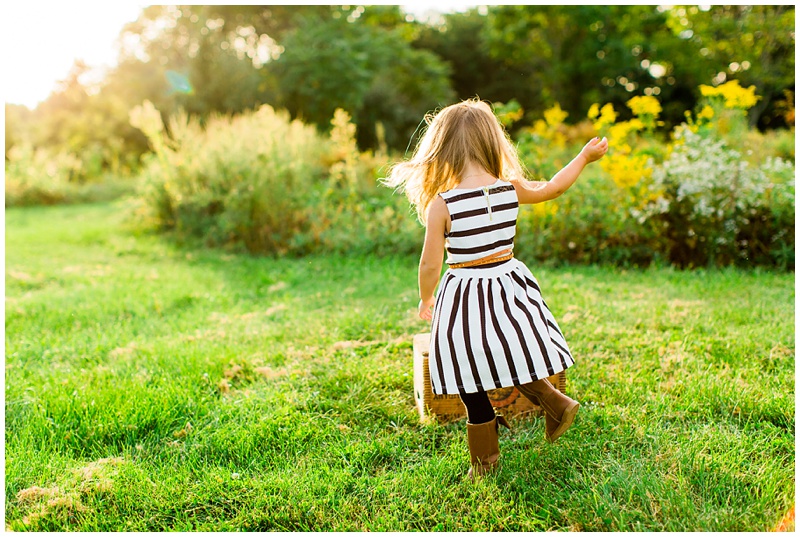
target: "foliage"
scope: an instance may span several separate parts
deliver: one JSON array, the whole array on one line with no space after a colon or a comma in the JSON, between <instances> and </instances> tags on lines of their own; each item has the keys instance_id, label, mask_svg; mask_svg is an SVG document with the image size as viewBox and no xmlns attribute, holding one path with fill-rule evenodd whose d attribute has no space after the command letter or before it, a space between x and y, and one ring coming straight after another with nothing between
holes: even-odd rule
<instances>
[{"instance_id":1,"label":"foliage","mask_svg":"<svg viewBox=\"0 0 800 537\"><path fill-rule=\"evenodd\" d=\"M253 108L265 100L260 94L260 77L254 63L267 60L272 52L267 41L260 41L250 25L243 21L241 26L230 28L216 13L217 6L155 6L145 8L137 21L127 25L121 32L121 64L108 78L115 91L123 92L130 107L149 99L167 118L180 110L204 118L213 113L236 113ZM176 77L182 79L183 84L175 84Z\"/></svg>"},{"instance_id":2,"label":"foliage","mask_svg":"<svg viewBox=\"0 0 800 537\"><path fill-rule=\"evenodd\" d=\"M686 113L686 122L674 129L672 144L661 143L655 131L662 106L653 96L634 97L627 103L635 117L619 122L612 103L591 106L587 115L599 135L608 135L611 151L599 162L600 174L593 164L565 196L542 206L520 212L517 248L544 261L631 264L669 263L679 267L717 266L735 264L744 266L763 265L794 269L794 178L793 153L788 142L794 140L793 132L767 138L748 128L746 113L758 100L753 87L745 89L734 81L715 87L700 88L708 100L700 102L698 114ZM563 126L556 122L565 116L555 112L548 115L553 121L538 120L532 128L522 129L518 150L535 175L552 176L578 149L564 147ZM749 140L746 153L731 149L732 142L740 146L743 139Z\"/></svg>"},{"instance_id":3,"label":"foliage","mask_svg":"<svg viewBox=\"0 0 800 537\"><path fill-rule=\"evenodd\" d=\"M317 251L348 251L401 252L417 248L419 230L415 223L407 220L408 205L387 190L377 188L376 178L379 168L386 164L386 156L360 152L356 146L354 126L345 110L335 110L330 136L322 136L317 130L265 105L256 112L242 114L235 117L213 116L204 125L186 115L174 115L165 129L159 113L151 103L146 102L131 112L131 122L147 134L155 151L143 173L139 212L144 222L163 230L173 230L181 238L200 238L209 245L248 249L252 253L301 255Z\"/></svg>"},{"instance_id":4,"label":"foliage","mask_svg":"<svg viewBox=\"0 0 800 537\"><path fill-rule=\"evenodd\" d=\"M17 144L21 144L30 143L30 128L32 124L32 120L33 112L24 106L6 103L4 108L5 116L5 155L7 155L12 147Z\"/></svg>"},{"instance_id":5,"label":"foliage","mask_svg":"<svg viewBox=\"0 0 800 537\"><path fill-rule=\"evenodd\" d=\"M772 129L762 133L753 128L793 124L793 6L481 6L424 23L412 20L397 6L149 6L120 35L120 62L101 82L90 82L87 67L79 63L51 97L33 112L7 106L6 149L18 162L7 161L7 200L11 203L53 203L111 192L146 161L143 208L159 226L218 245L243 246L254 252L302 254L317 251L416 251L421 230L407 221L404 202L375 184L386 164L404 157L393 152L411 147L424 114L459 97L481 96L495 102L495 110L516 141L533 178L551 178L592 135L608 136L612 151L566 197L523 214L521 222L541 231L533 238L520 240L540 256L578 262L669 263L668 237L684 236L645 209L659 196L656 177L685 129L738 151L751 172L762 169L768 180L783 184L784 164L766 165L768 157L794 160L794 132ZM792 267L789 228L781 239L791 198L781 193L768 218L766 190L754 208L771 226L740 223L738 243L748 239L750 261ZM300 162L281 156L262 156L262 131L248 120L263 103L281 109L319 131L296 144ZM129 122L129 111L143 101L153 102L154 122L165 130L147 136ZM711 253L681 264L745 262L739 255ZM287 173L302 186L272 203L265 184L280 191Z\"/></svg>"},{"instance_id":6,"label":"foliage","mask_svg":"<svg viewBox=\"0 0 800 537\"><path fill-rule=\"evenodd\" d=\"M323 189L311 202L315 217L313 226L318 230L317 251L347 254L368 253L382 255L402 253L416 253L422 238L422 230L411 216L410 207L405 199L378 185L378 180L389 159L385 152L359 152L356 142L356 128L349 115L343 109L335 110L330 136L331 150L328 159L328 179Z\"/></svg>"},{"instance_id":7,"label":"foliage","mask_svg":"<svg viewBox=\"0 0 800 537\"><path fill-rule=\"evenodd\" d=\"M488 19L486 12L476 7L460 12L443 14L441 21L434 21L429 24L418 25L411 44L416 48L431 51L444 61L450 68L449 75L450 84L458 101L478 96L488 101L509 103L516 99L527 106L530 90L526 84L527 80L520 81L520 73L511 69L502 61L498 61L492 57L486 34Z\"/></svg>"},{"instance_id":8,"label":"foliage","mask_svg":"<svg viewBox=\"0 0 800 537\"><path fill-rule=\"evenodd\" d=\"M127 122L128 106L119 96L109 92L95 92L91 86L84 82L84 76L88 74L88 67L78 62L56 91L32 113L32 125L22 141L55 153L64 152L70 153L80 160L81 164L72 178L74 182L95 182L107 173L117 176L127 176L135 172L142 140L137 137Z\"/></svg>"},{"instance_id":9,"label":"foliage","mask_svg":"<svg viewBox=\"0 0 800 537\"><path fill-rule=\"evenodd\" d=\"M243 242L251 251L279 253L287 251L299 241L307 240L302 234L312 216L307 210L307 203L322 178L322 161L326 145L311 127L290 120L285 112L277 112L265 105L256 112L235 117L212 116L204 126L186 114L172 116L167 133L160 124L160 115L151 104L146 103L131 113L131 120L142 128L150 139L155 151L143 176L141 212L161 229L174 229L180 234L199 237L212 246Z\"/></svg>"},{"instance_id":10,"label":"foliage","mask_svg":"<svg viewBox=\"0 0 800 537\"><path fill-rule=\"evenodd\" d=\"M647 90L668 99L675 93L675 80L648 67L661 64L660 51L663 42L673 40L664 26L665 14L650 6L529 6L494 6L488 10L484 35L493 60L505 65L507 74L514 73L515 88L513 94L528 111L544 110L558 100L573 118L581 117L592 103L609 102L620 109L633 92Z\"/></svg>"},{"instance_id":11,"label":"foliage","mask_svg":"<svg viewBox=\"0 0 800 537\"><path fill-rule=\"evenodd\" d=\"M159 531L663 531L758 532L772 529L794 504L796 459L794 275L758 270L698 270L690 275L670 269L627 270L593 267L542 268L527 258L578 362L567 374L567 393L583 405L574 425L557 444L546 444L541 418L512 419L513 431L501 433L502 464L498 473L475 485L464 479L469 463L464 422L421 425L414 405L411 336L429 327L415 316L417 256L311 256L301 259L276 259L181 247L149 234L132 233L119 203L94 206L12 209L6 212L5 471L5 527L10 531L154 532Z\"/></svg>"},{"instance_id":12,"label":"foliage","mask_svg":"<svg viewBox=\"0 0 800 537\"><path fill-rule=\"evenodd\" d=\"M494 92L480 93L483 98L505 100L516 97L525 109L537 113L559 100L572 117L579 117L595 102L611 102L619 109L636 93L658 97L664 105L662 117L669 129L683 122L683 111L694 107L700 96L697 89L700 84L720 84L730 77L740 78L745 85L755 84L763 100L750 110L750 126L785 127L777 107L779 95L794 86L794 6L517 6L489 7L478 47L487 47L493 60L507 67L502 73L515 85L510 95L496 97ZM454 49L453 54L472 55L472 48Z\"/></svg>"},{"instance_id":13,"label":"foliage","mask_svg":"<svg viewBox=\"0 0 800 537\"><path fill-rule=\"evenodd\" d=\"M436 56L427 51L412 49L409 44L408 28L398 6L152 6L122 32L126 42L135 43L124 50L128 61L157 61L161 67L153 75L164 79L166 69L183 76L190 91L178 91L168 87L158 95L142 95L136 103L148 98L167 117L181 109L205 119L211 113L240 113L264 104L289 110L292 115L325 131L335 108L342 108L350 114L359 127L359 142L362 148L377 148L376 123L382 123L385 143L394 148L407 141L423 113L452 98L446 68Z\"/></svg>"},{"instance_id":14,"label":"foliage","mask_svg":"<svg viewBox=\"0 0 800 537\"><path fill-rule=\"evenodd\" d=\"M29 145L15 145L7 155L5 180L6 198L6 206L42 204L51 204L58 203L69 196L75 184L70 182L70 178L79 168L79 161L72 155L65 153L50 155L42 150L35 150Z\"/></svg>"},{"instance_id":15,"label":"foliage","mask_svg":"<svg viewBox=\"0 0 800 537\"><path fill-rule=\"evenodd\" d=\"M522 119L524 111L519 103L514 99L513 99L507 103L498 102L492 103L493 112L502 125L507 129L511 127L516 122Z\"/></svg>"},{"instance_id":16,"label":"foliage","mask_svg":"<svg viewBox=\"0 0 800 537\"><path fill-rule=\"evenodd\" d=\"M656 168L650 188L653 197L639 214L641 219L658 218L666 224L670 262L678 266L693 266L710 264L775 265L785 268L794 266L794 165L779 158L769 158L757 167L750 165L739 152L729 147L722 141L696 134L687 129L679 133L676 146L666 161Z\"/></svg>"},{"instance_id":17,"label":"foliage","mask_svg":"<svg viewBox=\"0 0 800 537\"><path fill-rule=\"evenodd\" d=\"M63 151L54 154L44 149L36 149L28 143L17 143L6 153L5 174L5 207L21 206L67 204L106 201L134 192L134 186L131 181L109 177L97 177L91 182L81 182L77 179L82 177L82 161L73 154Z\"/></svg>"},{"instance_id":18,"label":"foliage","mask_svg":"<svg viewBox=\"0 0 800 537\"><path fill-rule=\"evenodd\" d=\"M269 70L277 94L276 105L286 108L295 116L325 128L335 108L342 108L350 114L358 128L359 145L363 148L376 148L378 141L374 131L377 122L385 127L385 141L390 147L399 148L409 140L426 112L449 103L453 97L448 80L448 69L436 56L427 51L412 48L398 30L388 30L339 18L321 20L312 18L306 20L282 41L285 50Z\"/></svg>"},{"instance_id":19,"label":"foliage","mask_svg":"<svg viewBox=\"0 0 800 537\"><path fill-rule=\"evenodd\" d=\"M693 76L694 85L707 84L709 80L717 86L732 77L741 80L743 86L755 85L756 93L762 97L749 111L749 123L751 127L776 127L789 126L781 116L778 99L785 90L793 89L795 78L795 7L788 5L729 5L704 8L692 7L675 7L667 11L667 25L680 40L685 42L695 54L693 58L675 58L675 62L688 61L697 75Z\"/></svg>"},{"instance_id":20,"label":"foliage","mask_svg":"<svg viewBox=\"0 0 800 537\"><path fill-rule=\"evenodd\" d=\"M422 22L405 13L400 6L285 5L157 5L144 8L137 20L125 26L119 36L119 56L115 67L106 72L94 71L80 61L38 109L26 112L7 107L6 152L19 142L53 153L68 152L82 160L78 181L95 182L103 175L120 179L137 173L141 157L149 150L147 138L128 123L128 110L149 99L166 120L182 111L204 122L213 114L238 114L268 104L327 131L334 110L341 107L352 116L360 149L378 150L381 142L394 151L408 148L424 114L457 99L478 96L493 102L518 103L529 116L513 125L525 130L556 104L578 125L558 127L562 131L579 126L586 110L594 103L609 103L624 121L630 119L626 105L635 96L658 98L663 108L657 121L664 121L667 132L685 121L684 114L704 98L698 89L701 85L719 86L730 79L740 80L744 88L754 85L760 100L747 111L746 125L767 130L793 125L794 51L794 6L481 6Z\"/></svg>"},{"instance_id":21,"label":"foliage","mask_svg":"<svg viewBox=\"0 0 800 537\"><path fill-rule=\"evenodd\" d=\"M590 166L568 194L554 201L521 211L516 247L522 253L550 263L607 263L627 265L672 264L683 267L757 264L792 269L794 265L792 216L794 207L793 165L767 147L742 154L726 146L721 118L736 119L749 137L743 108L725 108L723 102L706 104L673 132L673 144L660 142L660 102L650 95L627 102L635 117L621 122L611 103L592 106L586 121L573 126L564 125L568 113L556 104L530 127L522 127L517 137L518 149L532 177L547 179L568 163L586 140L597 134L609 136L611 151L599 164ZM423 232L409 217L405 200L378 186L377 179L393 157L384 152L360 151L356 142L357 128L345 110L334 111L329 135L324 136L265 106L260 113L212 119L205 125L175 123L165 131L159 114L153 107L136 109L130 119L150 136L157 158L152 158L143 195L144 206L159 226L218 245L244 248L255 253L303 255L314 252L416 252ZM497 103L494 110L508 125L524 116L519 102ZM768 139L755 132L750 138L759 145ZM304 134L293 137L285 133L292 129ZM283 152L274 149L289 144Z\"/></svg>"}]
</instances>

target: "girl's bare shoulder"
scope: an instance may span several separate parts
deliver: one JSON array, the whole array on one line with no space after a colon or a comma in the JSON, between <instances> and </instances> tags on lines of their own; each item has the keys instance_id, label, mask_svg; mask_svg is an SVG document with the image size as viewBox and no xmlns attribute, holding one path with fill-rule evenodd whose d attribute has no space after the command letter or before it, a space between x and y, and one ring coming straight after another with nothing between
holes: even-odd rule
<instances>
[{"instance_id":1,"label":"girl's bare shoulder","mask_svg":"<svg viewBox=\"0 0 800 537\"><path fill-rule=\"evenodd\" d=\"M437 195L433 200L429 207L428 218L429 222L432 218L437 218L443 220L449 218L449 213L447 207L446 201L441 195Z\"/></svg>"}]
</instances>

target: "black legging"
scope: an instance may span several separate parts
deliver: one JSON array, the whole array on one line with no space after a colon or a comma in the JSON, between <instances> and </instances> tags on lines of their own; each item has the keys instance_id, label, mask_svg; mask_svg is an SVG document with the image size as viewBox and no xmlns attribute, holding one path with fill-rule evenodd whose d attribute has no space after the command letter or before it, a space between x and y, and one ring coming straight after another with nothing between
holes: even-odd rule
<instances>
[{"instance_id":1,"label":"black legging","mask_svg":"<svg viewBox=\"0 0 800 537\"><path fill-rule=\"evenodd\" d=\"M460 393L460 397L467 410L468 423L475 425L489 422L495 418L495 412L493 407L490 402L486 391L480 391L473 393Z\"/></svg>"}]
</instances>

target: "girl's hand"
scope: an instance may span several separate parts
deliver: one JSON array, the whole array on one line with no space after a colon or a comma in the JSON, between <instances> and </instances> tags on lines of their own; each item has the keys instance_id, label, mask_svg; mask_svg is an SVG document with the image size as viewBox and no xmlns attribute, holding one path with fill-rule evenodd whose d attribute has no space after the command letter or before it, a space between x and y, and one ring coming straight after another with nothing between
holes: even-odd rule
<instances>
[{"instance_id":1,"label":"girl's hand","mask_svg":"<svg viewBox=\"0 0 800 537\"><path fill-rule=\"evenodd\" d=\"M435 299L436 298L432 297L427 300L420 300L418 310L418 314L421 319L430 321L432 318L432 308L434 307Z\"/></svg>"},{"instance_id":2,"label":"girl's hand","mask_svg":"<svg viewBox=\"0 0 800 537\"><path fill-rule=\"evenodd\" d=\"M608 149L608 140L604 137L601 139L595 137L586 144L579 154L586 159L587 164L598 160L604 156Z\"/></svg>"}]
</instances>

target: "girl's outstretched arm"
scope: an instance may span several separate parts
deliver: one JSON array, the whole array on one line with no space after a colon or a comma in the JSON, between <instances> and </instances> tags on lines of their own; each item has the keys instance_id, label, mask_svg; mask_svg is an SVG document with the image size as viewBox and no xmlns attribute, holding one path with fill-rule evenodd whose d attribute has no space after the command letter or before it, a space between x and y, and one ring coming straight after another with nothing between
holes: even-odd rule
<instances>
[{"instance_id":1,"label":"girl's outstretched arm","mask_svg":"<svg viewBox=\"0 0 800 537\"><path fill-rule=\"evenodd\" d=\"M607 152L608 142L605 137L601 140L595 137L587 143L578 155L568 165L563 168L549 181L543 182L527 181L523 180L514 182L520 204L533 204L555 199L572 186L586 165L599 159Z\"/></svg>"},{"instance_id":2,"label":"girl's outstretched arm","mask_svg":"<svg viewBox=\"0 0 800 537\"><path fill-rule=\"evenodd\" d=\"M449 216L444 200L438 196L430 205L427 221L425 240L419 266L419 284L420 300L418 313L420 318L431 321L435 298L434 297L435 288L442 270L443 256L447 223Z\"/></svg>"}]
</instances>

